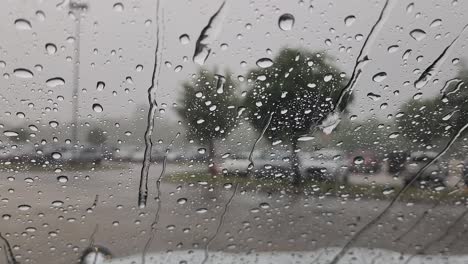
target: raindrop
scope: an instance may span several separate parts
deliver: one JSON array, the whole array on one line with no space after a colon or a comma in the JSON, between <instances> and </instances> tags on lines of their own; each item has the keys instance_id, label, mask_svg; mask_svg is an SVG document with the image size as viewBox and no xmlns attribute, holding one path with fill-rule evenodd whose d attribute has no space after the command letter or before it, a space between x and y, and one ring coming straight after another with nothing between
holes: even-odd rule
<instances>
[{"instance_id":1,"label":"raindrop","mask_svg":"<svg viewBox=\"0 0 468 264\"><path fill-rule=\"evenodd\" d=\"M52 128L54 128L58 127L59 123L55 121L50 121L49 124Z\"/></svg>"},{"instance_id":2,"label":"raindrop","mask_svg":"<svg viewBox=\"0 0 468 264\"><path fill-rule=\"evenodd\" d=\"M63 155L59 152L53 152L52 154L52 158L56 160L61 158L62 156Z\"/></svg>"},{"instance_id":3,"label":"raindrop","mask_svg":"<svg viewBox=\"0 0 468 264\"><path fill-rule=\"evenodd\" d=\"M16 77L21 78L33 78L34 75L33 74L30 70L22 68L18 68L13 71L13 72Z\"/></svg>"},{"instance_id":4,"label":"raindrop","mask_svg":"<svg viewBox=\"0 0 468 264\"><path fill-rule=\"evenodd\" d=\"M382 97L379 95L371 92L367 94L367 97L374 101L377 101Z\"/></svg>"},{"instance_id":5,"label":"raindrop","mask_svg":"<svg viewBox=\"0 0 468 264\"><path fill-rule=\"evenodd\" d=\"M96 90L99 91L103 91L105 87L105 83L101 81L98 81L96 86Z\"/></svg>"},{"instance_id":6,"label":"raindrop","mask_svg":"<svg viewBox=\"0 0 468 264\"><path fill-rule=\"evenodd\" d=\"M43 21L45 21L45 13L42 11L40 10L36 12L37 19L42 22Z\"/></svg>"},{"instance_id":7,"label":"raindrop","mask_svg":"<svg viewBox=\"0 0 468 264\"><path fill-rule=\"evenodd\" d=\"M432 21L430 25L430 27L437 27L441 25L442 24L442 20L440 19L436 19Z\"/></svg>"},{"instance_id":8,"label":"raindrop","mask_svg":"<svg viewBox=\"0 0 468 264\"><path fill-rule=\"evenodd\" d=\"M95 112L100 113L103 111L103 107L99 104L96 103L92 105L92 108Z\"/></svg>"},{"instance_id":9,"label":"raindrop","mask_svg":"<svg viewBox=\"0 0 468 264\"><path fill-rule=\"evenodd\" d=\"M353 159L353 163L357 165L363 164L364 162L364 158L361 156L357 156Z\"/></svg>"},{"instance_id":10,"label":"raindrop","mask_svg":"<svg viewBox=\"0 0 468 264\"><path fill-rule=\"evenodd\" d=\"M115 3L113 6L113 10L117 12L122 12L124 9L124 7L122 3L118 2L119 3Z\"/></svg>"},{"instance_id":11,"label":"raindrop","mask_svg":"<svg viewBox=\"0 0 468 264\"><path fill-rule=\"evenodd\" d=\"M204 148L199 148L198 151L198 153L203 154L207 153L206 152L206 149Z\"/></svg>"},{"instance_id":12,"label":"raindrop","mask_svg":"<svg viewBox=\"0 0 468 264\"><path fill-rule=\"evenodd\" d=\"M46 81L46 85L49 87L53 88L58 86L65 85L65 82L63 78L59 77L54 77L56 78L51 78Z\"/></svg>"},{"instance_id":13,"label":"raindrop","mask_svg":"<svg viewBox=\"0 0 468 264\"><path fill-rule=\"evenodd\" d=\"M267 68L272 66L273 65L273 61L271 59L267 58L262 58L256 61L258 62L256 62L257 66L258 66L262 68Z\"/></svg>"},{"instance_id":14,"label":"raindrop","mask_svg":"<svg viewBox=\"0 0 468 264\"><path fill-rule=\"evenodd\" d=\"M24 205L19 205L18 208L20 211L26 211L32 208L31 207L30 205L22 204Z\"/></svg>"},{"instance_id":15,"label":"raindrop","mask_svg":"<svg viewBox=\"0 0 468 264\"><path fill-rule=\"evenodd\" d=\"M57 52L57 48L55 44L51 43L47 43L45 46L46 50L49 55L52 55L56 53Z\"/></svg>"},{"instance_id":16,"label":"raindrop","mask_svg":"<svg viewBox=\"0 0 468 264\"><path fill-rule=\"evenodd\" d=\"M284 31L288 31L292 29L294 25L295 21L295 19L293 15L288 13L285 13L279 17L278 24L279 28Z\"/></svg>"},{"instance_id":17,"label":"raindrop","mask_svg":"<svg viewBox=\"0 0 468 264\"><path fill-rule=\"evenodd\" d=\"M260 208L265 209L271 208L270 207L270 205L269 204L264 202L265 203L261 203L260 206Z\"/></svg>"},{"instance_id":18,"label":"raindrop","mask_svg":"<svg viewBox=\"0 0 468 264\"><path fill-rule=\"evenodd\" d=\"M420 93L416 93L413 97L414 100L419 100L422 96L424 94Z\"/></svg>"},{"instance_id":19,"label":"raindrop","mask_svg":"<svg viewBox=\"0 0 468 264\"><path fill-rule=\"evenodd\" d=\"M188 34L182 34L181 36L180 34L179 40L182 45L185 45L190 43L190 38Z\"/></svg>"},{"instance_id":20,"label":"raindrop","mask_svg":"<svg viewBox=\"0 0 468 264\"><path fill-rule=\"evenodd\" d=\"M55 201L53 201L52 204L54 206L59 207L63 205L64 204L63 201L57 200Z\"/></svg>"},{"instance_id":21,"label":"raindrop","mask_svg":"<svg viewBox=\"0 0 468 264\"><path fill-rule=\"evenodd\" d=\"M386 80L387 75L386 72L380 72L376 74L372 77L372 80L375 82L379 82L379 83L383 81L385 78Z\"/></svg>"},{"instance_id":22,"label":"raindrop","mask_svg":"<svg viewBox=\"0 0 468 264\"><path fill-rule=\"evenodd\" d=\"M15 137L19 135L17 132L11 131L4 131L4 132L3 134L8 137Z\"/></svg>"},{"instance_id":23,"label":"raindrop","mask_svg":"<svg viewBox=\"0 0 468 264\"><path fill-rule=\"evenodd\" d=\"M332 74L328 74L326 75L325 75L323 79L325 82L330 82L328 81L332 80L333 77Z\"/></svg>"},{"instance_id":24,"label":"raindrop","mask_svg":"<svg viewBox=\"0 0 468 264\"><path fill-rule=\"evenodd\" d=\"M136 70L137 72L141 72L143 69L143 65L140 64L136 66Z\"/></svg>"},{"instance_id":25,"label":"raindrop","mask_svg":"<svg viewBox=\"0 0 468 264\"><path fill-rule=\"evenodd\" d=\"M177 201L178 204L182 204L181 205L186 203L187 201L187 199L185 198L179 198Z\"/></svg>"},{"instance_id":26,"label":"raindrop","mask_svg":"<svg viewBox=\"0 0 468 264\"><path fill-rule=\"evenodd\" d=\"M200 208L196 210L197 213L202 214L206 213L208 210L205 208Z\"/></svg>"},{"instance_id":27,"label":"raindrop","mask_svg":"<svg viewBox=\"0 0 468 264\"><path fill-rule=\"evenodd\" d=\"M418 41L419 41L423 40L426 36L426 32L420 29L415 29L410 32L410 36L414 39Z\"/></svg>"},{"instance_id":28,"label":"raindrop","mask_svg":"<svg viewBox=\"0 0 468 264\"><path fill-rule=\"evenodd\" d=\"M298 140L299 141L303 142L304 141L310 141L314 139L314 137L308 136L301 136L303 137L299 137Z\"/></svg>"},{"instance_id":29,"label":"raindrop","mask_svg":"<svg viewBox=\"0 0 468 264\"><path fill-rule=\"evenodd\" d=\"M68 177L63 175L62 176L58 176L57 178L58 182L63 183L69 182L68 181Z\"/></svg>"},{"instance_id":30,"label":"raindrop","mask_svg":"<svg viewBox=\"0 0 468 264\"><path fill-rule=\"evenodd\" d=\"M354 15L349 15L351 16L347 16L344 21L346 26L350 26L355 22L356 18Z\"/></svg>"},{"instance_id":31,"label":"raindrop","mask_svg":"<svg viewBox=\"0 0 468 264\"><path fill-rule=\"evenodd\" d=\"M393 45L388 47L388 51L389 53L393 53L397 51L398 51L399 47L398 45Z\"/></svg>"},{"instance_id":32,"label":"raindrop","mask_svg":"<svg viewBox=\"0 0 468 264\"><path fill-rule=\"evenodd\" d=\"M394 132L388 135L390 136L387 136L391 139L397 138L400 134L399 132Z\"/></svg>"},{"instance_id":33,"label":"raindrop","mask_svg":"<svg viewBox=\"0 0 468 264\"><path fill-rule=\"evenodd\" d=\"M18 19L14 21L14 23L16 27L16 29L21 30L31 30L32 28L31 24L28 20L24 19Z\"/></svg>"}]
</instances>

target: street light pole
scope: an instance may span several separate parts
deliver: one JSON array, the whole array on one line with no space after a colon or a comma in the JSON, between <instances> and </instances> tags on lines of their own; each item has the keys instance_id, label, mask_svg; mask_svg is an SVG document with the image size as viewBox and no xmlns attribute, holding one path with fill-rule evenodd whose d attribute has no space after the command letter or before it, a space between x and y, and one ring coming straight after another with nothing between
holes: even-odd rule
<instances>
[{"instance_id":1,"label":"street light pole","mask_svg":"<svg viewBox=\"0 0 468 264\"><path fill-rule=\"evenodd\" d=\"M80 41L81 19L82 14L88 9L88 4L84 3L80 1L70 1L69 7L72 12L75 10L78 12L74 12L77 20L76 22L74 48L75 48L76 56L74 64L73 75L73 83L72 106L72 144L78 144L78 123L79 101L79 90L80 68Z\"/></svg>"}]
</instances>

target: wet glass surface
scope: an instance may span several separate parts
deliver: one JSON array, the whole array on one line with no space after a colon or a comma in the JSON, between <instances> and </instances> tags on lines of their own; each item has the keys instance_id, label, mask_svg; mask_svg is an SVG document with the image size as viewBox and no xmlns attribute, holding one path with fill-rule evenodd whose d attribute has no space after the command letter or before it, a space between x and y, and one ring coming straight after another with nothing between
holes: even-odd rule
<instances>
[{"instance_id":1,"label":"wet glass surface","mask_svg":"<svg viewBox=\"0 0 468 264\"><path fill-rule=\"evenodd\" d=\"M6 1L0 9L0 27L4 37L0 41L0 263L330 263L468 263L467 234L468 68L466 58L468 4L461 1L352 0L348 1L245 1L189 1Z\"/></svg>"}]
</instances>

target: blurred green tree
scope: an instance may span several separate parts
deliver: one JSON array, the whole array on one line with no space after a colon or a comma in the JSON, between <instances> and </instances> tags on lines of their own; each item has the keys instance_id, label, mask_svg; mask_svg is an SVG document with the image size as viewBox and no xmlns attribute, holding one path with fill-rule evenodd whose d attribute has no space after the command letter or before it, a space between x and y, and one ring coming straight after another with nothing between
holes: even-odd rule
<instances>
[{"instance_id":1,"label":"blurred green tree","mask_svg":"<svg viewBox=\"0 0 468 264\"><path fill-rule=\"evenodd\" d=\"M327 115L333 108L333 104L337 99L347 80L341 70L333 64L331 57L321 52L315 53L300 49L286 49L280 51L278 55L274 58L272 66L267 68L256 68L248 74L252 84L244 102L249 111L249 118L252 126L260 132L264 127L267 119L272 115L270 124L264 135L271 141L280 140L291 144L292 152L290 160L294 183L298 184L301 180L300 169L300 162L298 158L298 140L301 136L311 132L311 128L315 128Z\"/></svg>"},{"instance_id":2,"label":"blurred green tree","mask_svg":"<svg viewBox=\"0 0 468 264\"><path fill-rule=\"evenodd\" d=\"M179 101L178 113L185 122L187 133L187 138L196 142L208 148L209 158L211 163L210 168L210 172L214 175L220 173L216 164L216 153L215 144L216 140L226 138L237 123L237 108L238 100L235 92L236 84L229 71L225 71L224 75L215 74L216 69L212 72L202 68L192 78L192 80L183 84L183 95Z\"/></svg>"}]
</instances>

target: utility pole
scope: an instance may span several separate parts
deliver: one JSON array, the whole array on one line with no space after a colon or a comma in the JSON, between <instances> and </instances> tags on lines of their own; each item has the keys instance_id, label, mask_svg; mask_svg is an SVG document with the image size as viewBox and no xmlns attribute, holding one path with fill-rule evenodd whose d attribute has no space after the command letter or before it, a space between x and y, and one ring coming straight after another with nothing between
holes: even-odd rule
<instances>
[{"instance_id":1,"label":"utility pole","mask_svg":"<svg viewBox=\"0 0 468 264\"><path fill-rule=\"evenodd\" d=\"M77 1L69 1L69 8L74 14L76 18L76 22L74 47L76 54L74 65L73 74L73 83L72 106L72 145L78 144L78 126L79 96L80 62L80 40L81 22L82 14L89 9L89 5L79 0Z\"/></svg>"}]
</instances>

